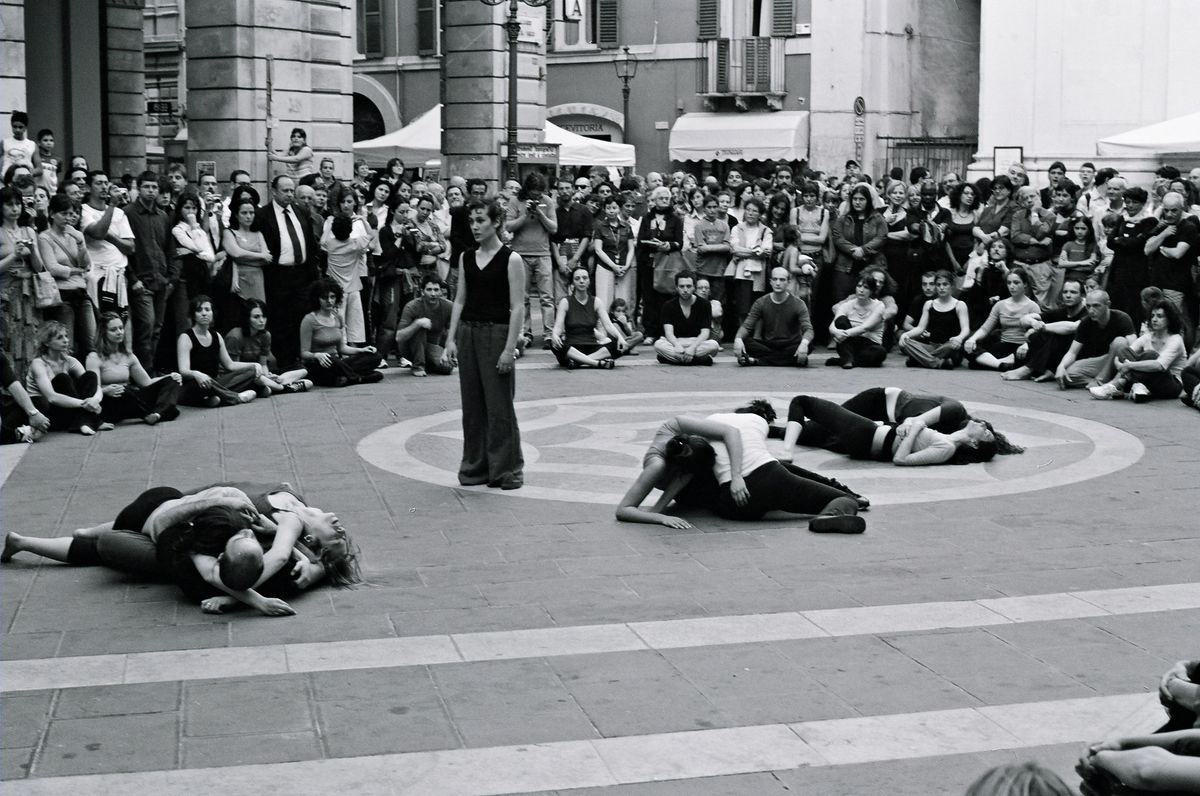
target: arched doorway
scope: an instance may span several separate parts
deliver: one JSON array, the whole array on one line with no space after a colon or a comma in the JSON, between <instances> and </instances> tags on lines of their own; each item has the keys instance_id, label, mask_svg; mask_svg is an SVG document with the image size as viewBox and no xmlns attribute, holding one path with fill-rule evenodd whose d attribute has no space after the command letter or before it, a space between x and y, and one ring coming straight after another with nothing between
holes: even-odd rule
<instances>
[{"instance_id":1,"label":"arched doorway","mask_svg":"<svg viewBox=\"0 0 1200 796\"><path fill-rule=\"evenodd\" d=\"M371 100L356 92L353 96L353 138L355 142L373 139L382 136L386 131L382 114L376 105Z\"/></svg>"}]
</instances>

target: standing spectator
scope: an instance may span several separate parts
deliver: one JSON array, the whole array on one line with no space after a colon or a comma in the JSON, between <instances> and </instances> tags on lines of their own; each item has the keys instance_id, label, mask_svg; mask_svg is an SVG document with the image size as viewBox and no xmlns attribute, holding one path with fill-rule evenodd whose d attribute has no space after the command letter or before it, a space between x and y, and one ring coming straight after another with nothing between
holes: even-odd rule
<instances>
[{"instance_id":1,"label":"standing spectator","mask_svg":"<svg viewBox=\"0 0 1200 796\"><path fill-rule=\"evenodd\" d=\"M173 256L173 242L170 216L157 204L160 193L158 177L153 171L145 171L139 175L137 182L138 198L128 209L127 218L135 240L130 303L133 317L134 352L148 371L152 369L170 296L179 274Z\"/></svg>"},{"instance_id":2,"label":"standing spectator","mask_svg":"<svg viewBox=\"0 0 1200 796\"><path fill-rule=\"evenodd\" d=\"M1066 165L1061 161L1054 161L1047 169L1048 185L1040 190L1039 197L1042 208L1048 210L1052 208L1054 191L1060 183L1066 180Z\"/></svg>"},{"instance_id":3,"label":"standing spectator","mask_svg":"<svg viewBox=\"0 0 1200 796\"><path fill-rule=\"evenodd\" d=\"M9 186L0 189L0 211L3 217L0 226L0 277L3 281L0 290L0 342L18 374L25 374L36 353L36 334L41 315L34 301L32 281L34 272L43 270L35 232L23 207L19 194Z\"/></svg>"},{"instance_id":4,"label":"standing spectator","mask_svg":"<svg viewBox=\"0 0 1200 796\"><path fill-rule=\"evenodd\" d=\"M787 290L792 277L784 266L777 266L771 269L769 280L771 292L755 301L734 338L734 351L739 365L748 366L759 364L782 366L807 367L813 332L807 305Z\"/></svg>"},{"instance_id":5,"label":"standing spectator","mask_svg":"<svg viewBox=\"0 0 1200 796\"><path fill-rule=\"evenodd\" d=\"M41 165L41 172L37 183L44 188L51 196L57 192L59 183L59 173L62 169L63 163L54 153L55 137L52 130L46 128L39 131L37 135L38 155Z\"/></svg>"},{"instance_id":6,"label":"standing spectator","mask_svg":"<svg viewBox=\"0 0 1200 796\"><path fill-rule=\"evenodd\" d=\"M264 268L266 303L273 308L270 318L270 326L280 367L286 371L299 365L299 326L305 305L308 288L315 275L313 260L317 247L309 226L301 222L293 207L296 182L290 177L279 175L272 180L272 201L258 211L258 224L271 254L271 263Z\"/></svg>"},{"instance_id":7,"label":"standing spectator","mask_svg":"<svg viewBox=\"0 0 1200 796\"><path fill-rule=\"evenodd\" d=\"M180 198L184 192L189 190L189 183L184 165L180 163L171 163L167 168L165 177L170 186L169 192L164 192L164 195L169 195L172 207L177 207Z\"/></svg>"},{"instance_id":8,"label":"standing spectator","mask_svg":"<svg viewBox=\"0 0 1200 796\"><path fill-rule=\"evenodd\" d=\"M326 259L326 275L341 287L344 301L337 309L345 324L345 332L348 343L354 346L365 346L367 338L364 310L361 299L362 279L366 272L366 255L372 244L374 236L365 219L359 214L358 197L353 190L340 187L331 192L336 198L333 215L326 219L320 245Z\"/></svg>"},{"instance_id":9,"label":"standing spectator","mask_svg":"<svg viewBox=\"0 0 1200 796\"><path fill-rule=\"evenodd\" d=\"M175 247L175 256L178 263L179 279L172 294L171 303L179 334L187 326L186 307L191 297L199 295L211 295L214 277L218 266L216 245L203 222L203 203L199 196L189 189L184 191L177 199L172 231ZM231 328L237 322L234 317L222 321Z\"/></svg>"},{"instance_id":10,"label":"standing spectator","mask_svg":"<svg viewBox=\"0 0 1200 796\"><path fill-rule=\"evenodd\" d=\"M13 111L10 116L11 136L0 139L0 173L7 178L9 169L14 166L24 166L28 168L32 176L39 176L41 169L40 157L37 144L28 138L28 114L22 111Z\"/></svg>"},{"instance_id":11,"label":"standing spectator","mask_svg":"<svg viewBox=\"0 0 1200 796\"><path fill-rule=\"evenodd\" d=\"M1114 254L1108 273L1107 288L1112 298L1114 308L1124 311L1137 322L1143 321L1141 304L1139 298L1142 290L1149 285L1148 276L1148 257L1145 251L1146 244L1159 222L1156 218L1143 212L1147 203L1148 195L1145 189L1136 186L1126 189L1124 196L1125 212L1119 226L1108 238L1107 244Z\"/></svg>"},{"instance_id":12,"label":"standing spectator","mask_svg":"<svg viewBox=\"0 0 1200 796\"><path fill-rule=\"evenodd\" d=\"M876 210L870 187L860 182L849 189L848 212L836 220L832 228L832 239L837 255L832 276L832 300L839 303L853 292L858 276L865 267L872 264L885 264L882 252L887 233L887 224Z\"/></svg>"},{"instance_id":13,"label":"standing spectator","mask_svg":"<svg viewBox=\"0 0 1200 796\"><path fill-rule=\"evenodd\" d=\"M894 181L888 184L885 194L887 205L882 213L887 229L883 250L888 273L898 286L897 300L906 305L911 295L909 285L914 279L910 272L914 266L912 262L913 251L919 251L921 223L920 217L908 206L908 189L902 182Z\"/></svg>"},{"instance_id":14,"label":"standing spectator","mask_svg":"<svg viewBox=\"0 0 1200 796\"><path fill-rule=\"evenodd\" d=\"M771 263L774 240L772 230L762 221L766 211L764 202L756 197L750 197L743 204L743 220L731 230L730 241L732 260L727 271L725 300L723 304L726 314L735 316L730 322L740 325L748 314L753 303L766 292L766 272Z\"/></svg>"},{"instance_id":15,"label":"standing spectator","mask_svg":"<svg viewBox=\"0 0 1200 796\"><path fill-rule=\"evenodd\" d=\"M421 294L405 304L395 332L395 341L399 348L400 355L412 363L411 374L416 377L424 377L429 372L439 375L450 375L454 369L442 361L453 307L452 303L444 297L441 281L433 274L425 274L421 279Z\"/></svg>"},{"instance_id":16,"label":"standing spectator","mask_svg":"<svg viewBox=\"0 0 1200 796\"><path fill-rule=\"evenodd\" d=\"M82 358L93 350L96 334L95 310L89 296L87 279L91 272L92 266L83 234L78 231L79 215L76 205L64 195L56 194L49 205L51 225L38 236L42 264L54 276L62 302L61 306L43 310L43 317L60 321L68 330L71 337L71 350Z\"/></svg>"},{"instance_id":17,"label":"standing spectator","mask_svg":"<svg viewBox=\"0 0 1200 796\"><path fill-rule=\"evenodd\" d=\"M595 222L591 238L594 253L596 296L609 304L618 298L624 300L627 305L634 300L633 279L628 273L635 267L636 258L635 245L635 234L628 221L623 215L621 198L615 195L609 197L603 204L604 218Z\"/></svg>"},{"instance_id":18,"label":"standing spectator","mask_svg":"<svg viewBox=\"0 0 1200 796\"><path fill-rule=\"evenodd\" d=\"M1065 271L1062 267L1055 268L1050 261L1053 225L1052 215L1037 206L1038 199L1036 190L1029 186L1023 186L1017 190L1016 209L1011 215L1009 239L1012 245L1012 260L1025 270L1031 281L1033 297L1044 310L1057 307Z\"/></svg>"},{"instance_id":19,"label":"standing spectator","mask_svg":"<svg viewBox=\"0 0 1200 796\"><path fill-rule=\"evenodd\" d=\"M655 266L658 261L681 251L683 242L683 224L671 206L671 190L659 184L650 194L650 206L641 220L637 237L637 292L641 305L641 324L647 343L653 343L662 333L661 313L663 304L668 300L667 295L655 289ZM651 176L662 176L652 172L647 179L649 184Z\"/></svg>"},{"instance_id":20,"label":"standing spectator","mask_svg":"<svg viewBox=\"0 0 1200 796\"><path fill-rule=\"evenodd\" d=\"M265 303L266 295L264 270L271 262L271 254L263 235L257 228L256 217L258 210L256 202L249 195L242 195L235 205L231 222L223 236L223 246L230 260L231 275L229 296L231 300L222 304L224 312L234 311L233 318L241 316L241 301L254 299Z\"/></svg>"},{"instance_id":21,"label":"standing spectator","mask_svg":"<svg viewBox=\"0 0 1200 796\"><path fill-rule=\"evenodd\" d=\"M731 250L731 234L729 226L720 210L720 204L716 195L706 195L703 200L703 218L694 225L691 245L695 260L696 277L707 279L712 291L712 299L722 303L726 302L726 284L724 275L730 260Z\"/></svg>"},{"instance_id":22,"label":"standing spectator","mask_svg":"<svg viewBox=\"0 0 1200 796\"><path fill-rule=\"evenodd\" d=\"M540 303L543 334L543 349L550 350L552 345L551 334L554 323L553 266L551 258L550 239L558 230L557 213L554 201L545 195L547 187L545 177L535 171L527 175L508 205L504 228L511 234L510 249L519 256L525 265L528 283L526 292L524 346L532 344L532 327L530 309L530 298L536 296Z\"/></svg>"},{"instance_id":23,"label":"standing spectator","mask_svg":"<svg viewBox=\"0 0 1200 796\"><path fill-rule=\"evenodd\" d=\"M285 163L285 175L295 180L302 178L313 173L314 152L308 145L306 132L301 128L294 128L290 135L290 145L284 154L268 151L269 161Z\"/></svg>"},{"instance_id":24,"label":"standing spectator","mask_svg":"<svg viewBox=\"0 0 1200 796\"><path fill-rule=\"evenodd\" d=\"M683 270L674 275L676 298L663 304L661 317L662 335L654 344L658 363L672 365L692 365L711 366L715 355L720 349L719 343L710 339L712 320L710 302L695 296L695 276L691 271Z\"/></svg>"},{"instance_id":25,"label":"standing spectator","mask_svg":"<svg viewBox=\"0 0 1200 796\"><path fill-rule=\"evenodd\" d=\"M231 172L229 180L229 195L222 201L222 220L227 226L231 221L231 216L233 212L232 201L239 188L250 188L252 180L248 172L240 169L236 169Z\"/></svg>"},{"instance_id":26,"label":"standing spectator","mask_svg":"<svg viewBox=\"0 0 1200 796\"><path fill-rule=\"evenodd\" d=\"M986 204L982 209L976 226L973 233L978 242L986 246L1001 237L1008 238L1011 227L1012 214L1016 211L1016 204L1012 200L1015 188L1010 178L1005 175L1000 175L990 185L990 196Z\"/></svg>"},{"instance_id":27,"label":"standing spectator","mask_svg":"<svg viewBox=\"0 0 1200 796\"><path fill-rule=\"evenodd\" d=\"M945 239L946 252L952 272L959 277L966 273L969 258L975 250L976 244L973 231L978 222L978 196L975 186L969 183L960 183L950 195L951 216L947 224Z\"/></svg>"},{"instance_id":28,"label":"standing spectator","mask_svg":"<svg viewBox=\"0 0 1200 796\"><path fill-rule=\"evenodd\" d=\"M1197 260L1197 254L1200 249L1200 220L1186 214L1186 201L1180 193L1170 192L1164 196L1161 211L1161 218L1143 248L1149 259L1148 278L1150 284L1159 287L1167 300L1174 304L1185 318L1185 329L1191 331L1190 309L1186 306L1192 299L1194 287L1192 266Z\"/></svg>"},{"instance_id":29,"label":"standing spectator","mask_svg":"<svg viewBox=\"0 0 1200 796\"><path fill-rule=\"evenodd\" d=\"M557 302L571 290L571 274L576 266L582 264L589 266L591 250L591 238L596 221L585 205L579 202L572 182L569 178L563 177L557 181L557 230L551 237L551 249L555 270L554 295ZM600 287L600 280L597 274L596 285L597 294ZM605 307L610 302L609 298L603 302ZM594 271L589 267L589 275Z\"/></svg>"},{"instance_id":30,"label":"standing spectator","mask_svg":"<svg viewBox=\"0 0 1200 796\"><path fill-rule=\"evenodd\" d=\"M463 454L458 473L459 483L512 490L523 487L523 458L515 409L515 357L523 323L526 278L522 258L500 242L499 233L504 210L495 202L470 201L470 226L477 248L464 254L459 267L460 279L452 313L444 357L447 366L459 365L463 434Z\"/></svg>"},{"instance_id":31,"label":"standing spectator","mask_svg":"<svg viewBox=\"0 0 1200 796\"><path fill-rule=\"evenodd\" d=\"M87 175L88 198L81 208L81 224L93 269L88 280L89 294L99 313L116 312L125 322L125 349L129 350L132 343L129 307L130 303L130 285L134 275L128 267L128 258L136 252L134 235L124 210L116 206L115 192L118 196L125 190L119 186L111 186L108 175L100 170L92 170Z\"/></svg>"}]
</instances>

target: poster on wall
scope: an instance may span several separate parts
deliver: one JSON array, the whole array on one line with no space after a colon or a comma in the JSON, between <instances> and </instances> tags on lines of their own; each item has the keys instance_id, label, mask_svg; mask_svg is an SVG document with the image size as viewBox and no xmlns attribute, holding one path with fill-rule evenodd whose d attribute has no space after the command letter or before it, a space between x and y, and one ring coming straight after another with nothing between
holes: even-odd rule
<instances>
[{"instance_id":1,"label":"poster on wall","mask_svg":"<svg viewBox=\"0 0 1200 796\"><path fill-rule=\"evenodd\" d=\"M1023 147L1018 146L1014 147L993 147L993 178L1002 174L1006 174L1011 165L1023 163Z\"/></svg>"}]
</instances>

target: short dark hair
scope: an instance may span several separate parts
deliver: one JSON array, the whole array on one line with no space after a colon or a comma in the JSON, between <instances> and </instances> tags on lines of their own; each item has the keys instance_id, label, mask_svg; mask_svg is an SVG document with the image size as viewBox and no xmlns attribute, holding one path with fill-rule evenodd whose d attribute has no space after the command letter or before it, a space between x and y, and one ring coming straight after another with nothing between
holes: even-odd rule
<instances>
[{"instance_id":1,"label":"short dark hair","mask_svg":"<svg viewBox=\"0 0 1200 796\"><path fill-rule=\"evenodd\" d=\"M1177 167L1169 165L1165 165L1157 169L1155 173L1156 176L1172 180L1180 179L1182 176L1181 172Z\"/></svg>"},{"instance_id":2,"label":"short dark hair","mask_svg":"<svg viewBox=\"0 0 1200 796\"><path fill-rule=\"evenodd\" d=\"M1090 168L1094 171L1096 167L1093 162L1087 161L1080 165L1080 169L1086 168Z\"/></svg>"},{"instance_id":3,"label":"short dark hair","mask_svg":"<svg viewBox=\"0 0 1200 796\"><path fill-rule=\"evenodd\" d=\"M52 215L59 212L63 212L69 210L75 206L74 202L63 193L57 193L50 198L47 210L48 214Z\"/></svg>"},{"instance_id":4,"label":"short dark hair","mask_svg":"<svg viewBox=\"0 0 1200 796\"><path fill-rule=\"evenodd\" d=\"M696 276L695 272L688 269L683 269L676 273L674 277L674 282L677 286L682 279L691 279L694 283Z\"/></svg>"},{"instance_id":5,"label":"short dark hair","mask_svg":"<svg viewBox=\"0 0 1200 796\"><path fill-rule=\"evenodd\" d=\"M769 425L777 416L776 412L769 400L761 399L755 399L743 406L735 409L735 414L754 414L763 418Z\"/></svg>"},{"instance_id":6,"label":"short dark hair","mask_svg":"<svg viewBox=\"0 0 1200 796\"><path fill-rule=\"evenodd\" d=\"M180 163L171 163L166 170L166 174L172 174L177 173L182 174L186 177L186 167Z\"/></svg>"},{"instance_id":7,"label":"short dark hair","mask_svg":"<svg viewBox=\"0 0 1200 796\"><path fill-rule=\"evenodd\" d=\"M493 200L485 200L473 199L467 203L468 215L476 210L481 210L485 212L490 220L495 224L499 224L504 212L499 203Z\"/></svg>"},{"instance_id":8,"label":"short dark hair","mask_svg":"<svg viewBox=\"0 0 1200 796\"><path fill-rule=\"evenodd\" d=\"M152 182L158 185L159 177L157 173L151 170L146 170L138 175L136 182L138 186L146 182Z\"/></svg>"},{"instance_id":9,"label":"short dark hair","mask_svg":"<svg viewBox=\"0 0 1200 796\"><path fill-rule=\"evenodd\" d=\"M249 178L251 176L248 171L241 169L235 169L230 173L228 182L234 183L240 175L245 175Z\"/></svg>"},{"instance_id":10,"label":"short dark hair","mask_svg":"<svg viewBox=\"0 0 1200 796\"><path fill-rule=\"evenodd\" d=\"M283 174L277 174L272 178L270 186L272 190L278 189L279 182L283 179L292 179L291 175Z\"/></svg>"},{"instance_id":11,"label":"short dark hair","mask_svg":"<svg viewBox=\"0 0 1200 796\"><path fill-rule=\"evenodd\" d=\"M909 172L909 180L910 184L916 184L929 175L929 170L923 166L916 166Z\"/></svg>"},{"instance_id":12,"label":"short dark hair","mask_svg":"<svg viewBox=\"0 0 1200 796\"><path fill-rule=\"evenodd\" d=\"M11 114L10 123L19 123L28 126L29 120L28 114L24 111L14 110Z\"/></svg>"},{"instance_id":13,"label":"short dark hair","mask_svg":"<svg viewBox=\"0 0 1200 796\"><path fill-rule=\"evenodd\" d=\"M97 176L108 176L106 171L102 169L94 169L87 172L85 179L87 185L90 187Z\"/></svg>"},{"instance_id":14,"label":"short dark hair","mask_svg":"<svg viewBox=\"0 0 1200 796\"><path fill-rule=\"evenodd\" d=\"M436 274L428 273L424 275L420 281L420 289L423 291L426 286L431 283L435 284L444 289L446 288L442 280Z\"/></svg>"},{"instance_id":15,"label":"short dark hair","mask_svg":"<svg viewBox=\"0 0 1200 796\"><path fill-rule=\"evenodd\" d=\"M352 222L349 217L341 215L334 215L331 225L331 231L335 238L340 241L348 240L352 227Z\"/></svg>"},{"instance_id":16,"label":"short dark hair","mask_svg":"<svg viewBox=\"0 0 1200 796\"><path fill-rule=\"evenodd\" d=\"M44 128L39 130L36 136L37 139L40 139L47 135L53 136L54 132L49 128Z\"/></svg>"},{"instance_id":17,"label":"short dark hair","mask_svg":"<svg viewBox=\"0 0 1200 796\"><path fill-rule=\"evenodd\" d=\"M486 191L488 186L486 179L475 177L471 177L466 180L466 194L470 195L472 186L477 185L482 185Z\"/></svg>"},{"instance_id":18,"label":"short dark hair","mask_svg":"<svg viewBox=\"0 0 1200 796\"><path fill-rule=\"evenodd\" d=\"M1148 192L1143 188L1139 186L1133 186L1125 189L1123 193L1123 198L1128 201L1133 201L1144 204L1148 199Z\"/></svg>"},{"instance_id":19,"label":"short dark hair","mask_svg":"<svg viewBox=\"0 0 1200 796\"><path fill-rule=\"evenodd\" d=\"M299 135L307 141L307 136L306 131L302 128L297 127L293 128L289 134L289 138L292 136Z\"/></svg>"},{"instance_id":20,"label":"short dark hair","mask_svg":"<svg viewBox=\"0 0 1200 796\"><path fill-rule=\"evenodd\" d=\"M212 299L208 296L204 294L200 294L190 299L188 306L188 312L189 318L194 318L194 316L205 302L212 305Z\"/></svg>"},{"instance_id":21,"label":"short dark hair","mask_svg":"<svg viewBox=\"0 0 1200 796\"><path fill-rule=\"evenodd\" d=\"M320 309L320 298L331 293L335 295L339 304L344 296L344 291L340 284L334 280L327 277L322 277L313 282L310 288L309 294L310 304L313 311Z\"/></svg>"},{"instance_id":22,"label":"short dark hair","mask_svg":"<svg viewBox=\"0 0 1200 796\"><path fill-rule=\"evenodd\" d=\"M1065 173L1067 169L1065 165L1062 161L1055 161L1051 163L1047 169L1047 172L1053 171L1057 169Z\"/></svg>"}]
</instances>

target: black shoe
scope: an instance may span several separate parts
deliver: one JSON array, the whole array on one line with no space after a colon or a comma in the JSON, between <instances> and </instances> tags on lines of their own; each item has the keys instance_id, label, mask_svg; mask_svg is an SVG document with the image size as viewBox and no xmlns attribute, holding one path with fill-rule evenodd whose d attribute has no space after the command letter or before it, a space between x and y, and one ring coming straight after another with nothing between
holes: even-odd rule
<instances>
[{"instance_id":1,"label":"black shoe","mask_svg":"<svg viewBox=\"0 0 1200 796\"><path fill-rule=\"evenodd\" d=\"M383 380L384 375L381 371L373 370L368 373L361 376L359 380L361 384L370 384L379 382Z\"/></svg>"},{"instance_id":2,"label":"black shoe","mask_svg":"<svg viewBox=\"0 0 1200 796\"><path fill-rule=\"evenodd\" d=\"M674 364L662 354L658 354L656 358L657 358L658 363L666 365Z\"/></svg>"},{"instance_id":3,"label":"black shoe","mask_svg":"<svg viewBox=\"0 0 1200 796\"><path fill-rule=\"evenodd\" d=\"M548 338L544 338L542 346L542 349L546 351L552 350L552 341Z\"/></svg>"},{"instance_id":4,"label":"black shoe","mask_svg":"<svg viewBox=\"0 0 1200 796\"><path fill-rule=\"evenodd\" d=\"M826 360L825 365L832 367L839 367L842 365L842 361L840 357L833 357Z\"/></svg>"},{"instance_id":5,"label":"black shoe","mask_svg":"<svg viewBox=\"0 0 1200 796\"><path fill-rule=\"evenodd\" d=\"M712 366L714 363L713 357L709 356L702 356L698 357L694 357L691 363L694 366Z\"/></svg>"},{"instance_id":6,"label":"black shoe","mask_svg":"<svg viewBox=\"0 0 1200 796\"><path fill-rule=\"evenodd\" d=\"M498 480L488 482L487 485L490 488L499 488L502 490L509 491L519 489L523 487L523 476L510 474Z\"/></svg>"},{"instance_id":7,"label":"black shoe","mask_svg":"<svg viewBox=\"0 0 1200 796\"><path fill-rule=\"evenodd\" d=\"M908 357L905 361L905 366L908 368L915 368L920 366L912 357Z\"/></svg>"},{"instance_id":8,"label":"black shoe","mask_svg":"<svg viewBox=\"0 0 1200 796\"><path fill-rule=\"evenodd\" d=\"M846 497L841 497L833 500L823 508L821 514L810 520L809 530L816 533L832 533L855 534L863 533L865 529L865 520L857 515L857 506L854 498Z\"/></svg>"}]
</instances>

